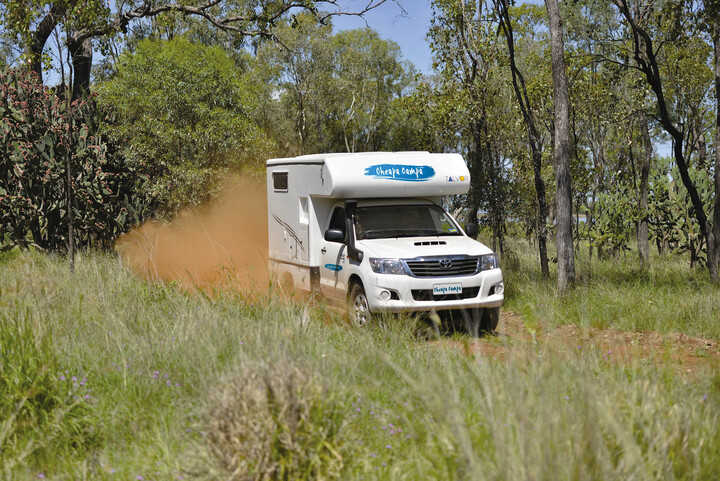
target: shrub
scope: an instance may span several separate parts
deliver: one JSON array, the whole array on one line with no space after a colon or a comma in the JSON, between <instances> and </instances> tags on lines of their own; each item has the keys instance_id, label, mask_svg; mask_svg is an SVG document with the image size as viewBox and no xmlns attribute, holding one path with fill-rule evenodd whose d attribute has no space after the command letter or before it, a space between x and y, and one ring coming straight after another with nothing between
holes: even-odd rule
<instances>
[{"instance_id":1,"label":"shrub","mask_svg":"<svg viewBox=\"0 0 720 481\"><path fill-rule=\"evenodd\" d=\"M107 146L96 130L101 116L92 98L73 102L71 110L75 119L70 135L65 101L38 82L35 73L9 70L0 74L0 138L0 232L4 233L0 241L0 250L8 250L17 245L24 246L34 245L48 250L64 250L67 244L66 153L70 151L72 175L74 228L77 245L107 247L112 239L126 231L143 217L144 202L137 194L143 180L132 166L113 155L109 155Z\"/></svg>"},{"instance_id":2,"label":"shrub","mask_svg":"<svg viewBox=\"0 0 720 481\"><path fill-rule=\"evenodd\" d=\"M124 52L113 76L98 87L100 102L113 111L113 119L104 124L103 129L121 147L124 158L141 166L150 179L147 192L157 216L168 220L186 206L197 206L217 197L230 173L246 168L258 167L269 155L267 139L254 121L258 100L257 88L222 48L196 44L179 37L169 41L142 40L133 52Z\"/></svg>"}]
</instances>

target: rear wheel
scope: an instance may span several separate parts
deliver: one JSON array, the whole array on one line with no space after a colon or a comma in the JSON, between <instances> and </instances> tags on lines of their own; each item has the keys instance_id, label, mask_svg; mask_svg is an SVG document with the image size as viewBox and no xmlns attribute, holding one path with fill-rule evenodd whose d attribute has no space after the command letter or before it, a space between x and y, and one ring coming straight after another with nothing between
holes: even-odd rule
<instances>
[{"instance_id":1,"label":"rear wheel","mask_svg":"<svg viewBox=\"0 0 720 481\"><path fill-rule=\"evenodd\" d=\"M367 325L371 318L371 314L366 294L361 284L357 283L354 283L350 290L348 298L348 313L352 324L359 327L363 327Z\"/></svg>"}]
</instances>

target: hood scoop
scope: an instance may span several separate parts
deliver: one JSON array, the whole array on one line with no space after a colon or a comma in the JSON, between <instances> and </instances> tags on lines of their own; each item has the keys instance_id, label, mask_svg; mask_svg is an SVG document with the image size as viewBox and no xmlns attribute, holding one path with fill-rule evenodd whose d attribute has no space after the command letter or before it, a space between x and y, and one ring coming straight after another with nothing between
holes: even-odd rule
<instances>
[{"instance_id":1,"label":"hood scoop","mask_svg":"<svg viewBox=\"0 0 720 481\"><path fill-rule=\"evenodd\" d=\"M415 246L431 246L442 245L446 245L446 241L419 241L414 243Z\"/></svg>"}]
</instances>

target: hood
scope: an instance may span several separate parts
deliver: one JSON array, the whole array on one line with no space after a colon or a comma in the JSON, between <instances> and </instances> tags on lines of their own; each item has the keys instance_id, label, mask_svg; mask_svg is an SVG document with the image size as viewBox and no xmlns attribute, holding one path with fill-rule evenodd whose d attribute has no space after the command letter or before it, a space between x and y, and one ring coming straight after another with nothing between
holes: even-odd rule
<instances>
[{"instance_id":1,"label":"hood","mask_svg":"<svg viewBox=\"0 0 720 481\"><path fill-rule=\"evenodd\" d=\"M408 259L419 257L459 255L478 255L491 254L492 250L483 244L465 236L446 236L434 237L414 237L362 240L356 242L357 247L365 252L365 257L392 258Z\"/></svg>"}]
</instances>

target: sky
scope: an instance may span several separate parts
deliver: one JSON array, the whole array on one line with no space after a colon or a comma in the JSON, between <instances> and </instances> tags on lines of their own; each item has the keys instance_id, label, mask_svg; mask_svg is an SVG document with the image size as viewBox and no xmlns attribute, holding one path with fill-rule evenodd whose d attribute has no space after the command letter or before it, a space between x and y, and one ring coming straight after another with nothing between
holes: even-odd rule
<instances>
[{"instance_id":1,"label":"sky","mask_svg":"<svg viewBox=\"0 0 720 481\"><path fill-rule=\"evenodd\" d=\"M432 56L426 35L430 28L431 12L430 0L400 0L405 12L404 16L398 5L392 2L384 4L365 15L365 20L357 17L345 16L335 17L332 22L336 30L363 28L367 25L378 32L383 39L393 41L399 45L404 59L410 61L419 72L426 74L432 73ZM345 8L359 10L366 4L368 0L347 0Z\"/></svg>"}]
</instances>

